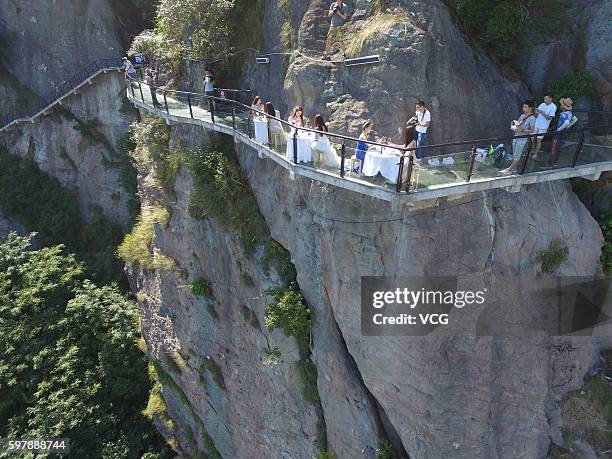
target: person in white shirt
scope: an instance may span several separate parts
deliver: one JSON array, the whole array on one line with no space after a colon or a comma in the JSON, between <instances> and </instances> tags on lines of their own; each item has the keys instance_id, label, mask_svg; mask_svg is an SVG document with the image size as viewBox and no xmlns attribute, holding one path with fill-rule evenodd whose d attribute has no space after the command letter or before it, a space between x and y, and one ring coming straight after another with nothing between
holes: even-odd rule
<instances>
[{"instance_id":1,"label":"person in white shirt","mask_svg":"<svg viewBox=\"0 0 612 459\"><path fill-rule=\"evenodd\" d=\"M126 78L137 79L138 75L136 71L134 66L128 57L123 57L123 64L121 68L125 71L124 72Z\"/></svg>"},{"instance_id":2,"label":"person in white shirt","mask_svg":"<svg viewBox=\"0 0 612 459\"><path fill-rule=\"evenodd\" d=\"M537 156L541 148L544 136L548 131L551 120L556 115L557 107L553 102L552 96L548 94L544 98L544 102L539 105L535 112L536 112L537 116L535 124L535 131L534 133L543 135L538 135L536 148L533 159L537 159Z\"/></svg>"},{"instance_id":3,"label":"person in white shirt","mask_svg":"<svg viewBox=\"0 0 612 459\"><path fill-rule=\"evenodd\" d=\"M426 108L425 101L419 100L416 105L416 111L415 115L416 121L416 125L415 129L417 134L417 158L420 159L423 157L423 151L422 146L424 145L426 138L426 134L431 121L431 114Z\"/></svg>"}]
</instances>

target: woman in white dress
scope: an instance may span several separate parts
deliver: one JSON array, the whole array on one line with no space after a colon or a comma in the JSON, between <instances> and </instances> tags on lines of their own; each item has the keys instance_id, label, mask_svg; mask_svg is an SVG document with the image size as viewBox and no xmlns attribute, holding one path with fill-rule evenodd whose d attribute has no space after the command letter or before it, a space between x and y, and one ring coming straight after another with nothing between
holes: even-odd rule
<instances>
[{"instance_id":1,"label":"woman in white dress","mask_svg":"<svg viewBox=\"0 0 612 459\"><path fill-rule=\"evenodd\" d=\"M260 96L256 96L253 101L251 105L251 108L260 112L264 112L265 111L265 107L263 102Z\"/></svg>"},{"instance_id":2,"label":"woman in white dress","mask_svg":"<svg viewBox=\"0 0 612 459\"><path fill-rule=\"evenodd\" d=\"M303 110L301 106L296 106L292 111L291 115L288 120L289 123L297 127L307 127L307 124L304 118L303 114Z\"/></svg>"},{"instance_id":3,"label":"woman in white dress","mask_svg":"<svg viewBox=\"0 0 612 459\"><path fill-rule=\"evenodd\" d=\"M317 114L314 118L313 123L313 128L319 132L315 135L315 141L312 142L311 147L313 151L318 151L322 153L325 166L336 169L340 167L340 159L336 153L329 140L328 136L324 135L323 132L328 132L328 129L321 114Z\"/></svg>"}]
</instances>

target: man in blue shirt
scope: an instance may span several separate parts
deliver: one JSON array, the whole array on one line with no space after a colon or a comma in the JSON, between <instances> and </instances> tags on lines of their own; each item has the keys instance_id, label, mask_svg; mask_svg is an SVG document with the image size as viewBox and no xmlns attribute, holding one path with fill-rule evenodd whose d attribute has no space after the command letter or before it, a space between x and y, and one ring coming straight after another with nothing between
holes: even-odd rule
<instances>
[{"instance_id":1,"label":"man in blue shirt","mask_svg":"<svg viewBox=\"0 0 612 459\"><path fill-rule=\"evenodd\" d=\"M338 0L331 4L328 15L331 19L331 24L327 38L325 54L323 57L324 60L331 60L330 54L334 44L339 42L345 59L346 59L346 50L344 40L344 25L348 18L348 12L349 14L348 6L340 0Z\"/></svg>"},{"instance_id":2,"label":"man in blue shirt","mask_svg":"<svg viewBox=\"0 0 612 459\"><path fill-rule=\"evenodd\" d=\"M571 127L573 116L573 102L571 98L563 98L559 100L561 111L557 124L557 128L553 136L553 139L551 145L551 153L549 158L544 167L553 167L557 166L562 147L563 147L563 141L564 131Z\"/></svg>"}]
</instances>

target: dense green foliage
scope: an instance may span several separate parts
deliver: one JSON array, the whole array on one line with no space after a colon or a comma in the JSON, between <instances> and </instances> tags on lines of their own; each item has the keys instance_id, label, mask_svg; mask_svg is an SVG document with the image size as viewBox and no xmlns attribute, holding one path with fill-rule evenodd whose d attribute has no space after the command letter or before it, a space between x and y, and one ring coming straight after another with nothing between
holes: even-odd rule
<instances>
[{"instance_id":1,"label":"dense green foliage","mask_svg":"<svg viewBox=\"0 0 612 459\"><path fill-rule=\"evenodd\" d=\"M561 78L550 85L549 91L555 99L565 98L569 97L575 102L581 97L590 97L594 95L595 91L595 85L591 73L586 69L582 69L580 70L574 70L564 74Z\"/></svg>"},{"instance_id":2,"label":"dense green foliage","mask_svg":"<svg viewBox=\"0 0 612 459\"><path fill-rule=\"evenodd\" d=\"M0 161L3 166L0 170L0 210L6 215L10 216L30 230L38 232L37 243L43 246L63 244L81 260L85 262L88 271L96 282L102 284L115 281L127 288L121 263L113 254L122 237L122 232L119 226L111 224L105 217L99 207L92 207L93 218L89 224L80 217L78 198L74 192L63 187L58 180L39 170L34 162L14 156L0 150Z\"/></svg>"},{"instance_id":3,"label":"dense green foliage","mask_svg":"<svg viewBox=\"0 0 612 459\"><path fill-rule=\"evenodd\" d=\"M267 327L271 330L278 328L282 330L286 336L292 336L298 345L301 354L304 358L309 355L309 344L311 323L311 311L306 305L304 300L296 284L292 283L286 288L274 288L268 289L265 293L271 297L272 301L266 306L265 319Z\"/></svg>"},{"instance_id":4,"label":"dense green foliage","mask_svg":"<svg viewBox=\"0 0 612 459\"><path fill-rule=\"evenodd\" d=\"M219 70L219 59L229 59L233 52L250 47L256 47L260 36L265 0L219 0L212 2L208 0L161 0L158 7L155 29L145 31L133 41L130 53L141 52L149 58L166 65L176 78L179 72L181 56L203 60L207 62L217 62L216 66ZM227 63L225 80L237 75L239 64L244 56L239 56L237 60Z\"/></svg>"},{"instance_id":5,"label":"dense green foliage","mask_svg":"<svg viewBox=\"0 0 612 459\"><path fill-rule=\"evenodd\" d=\"M612 271L612 212L608 211L609 212L603 212L598 218L598 222L601 228L604 238L604 243L602 247L602 253L600 259L604 271L608 274Z\"/></svg>"},{"instance_id":6,"label":"dense green foliage","mask_svg":"<svg viewBox=\"0 0 612 459\"><path fill-rule=\"evenodd\" d=\"M267 227L258 207L257 202L249 187L238 162L231 141L219 141L211 143L208 147L194 150L184 156L187 164L194 177L194 188L189 205L190 215L195 218L213 217L221 226L232 229L239 237L247 253L253 253L255 247L267 237Z\"/></svg>"},{"instance_id":7,"label":"dense green foliage","mask_svg":"<svg viewBox=\"0 0 612 459\"><path fill-rule=\"evenodd\" d=\"M265 272L269 272L270 267L274 266L279 274L282 282L287 285L296 280L296 272L295 267L291 261L289 252L276 241L270 237L265 246L263 255L260 260Z\"/></svg>"},{"instance_id":8,"label":"dense green foliage","mask_svg":"<svg viewBox=\"0 0 612 459\"><path fill-rule=\"evenodd\" d=\"M493 57L501 60L513 57L521 48L527 44L529 39L538 39L551 34L564 23L565 12L568 0L447 0L448 5L453 9L464 26L489 52Z\"/></svg>"},{"instance_id":9,"label":"dense green foliage","mask_svg":"<svg viewBox=\"0 0 612 459\"><path fill-rule=\"evenodd\" d=\"M20 238L12 234L0 248L0 436L19 438L70 438L72 457L136 458L148 452L150 458L167 457L168 453L152 425L141 413L146 404L147 390L151 385L147 375L145 357L136 349L137 331L137 307L113 286L99 287L85 279L85 271L72 255L65 255L59 246L29 250L29 238Z\"/></svg>"}]
</instances>

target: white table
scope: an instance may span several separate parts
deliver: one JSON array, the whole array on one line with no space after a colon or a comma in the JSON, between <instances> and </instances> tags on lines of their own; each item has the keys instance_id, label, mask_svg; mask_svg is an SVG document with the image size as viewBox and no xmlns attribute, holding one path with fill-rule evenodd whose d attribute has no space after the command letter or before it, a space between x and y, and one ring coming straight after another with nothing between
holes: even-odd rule
<instances>
[{"instance_id":1,"label":"white table","mask_svg":"<svg viewBox=\"0 0 612 459\"><path fill-rule=\"evenodd\" d=\"M312 152L311 145L315 138L314 133L307 132L303 132L298 135L297 140L297 154L298 162L312 162ZM287 158L293 162L294 159L293 144L294 143L293 136L290 135L287 139L287 147L286 154Z\"/></svg>"},{"instance_id":2,"label":"white table","mask_svg":"<svg viewBox=\"0 0 612 459\"><path fill-rule=\"evenodd\" d=\"M255 137L256 141L263 145L269 145L268 130L268 126L267 121L265 117L255 117L254 119L255 133Z\"/></svg>"},{"instance_id":3,"label":"white table","mask_svg":"<svg viewBox=\"0 0 612 459\"><path fill-rule=\"evenodd\" d=\"M379 173L388 180L395 182L398 176L401 151L393 148L386 147L381 151L379 146L373 146L368 149L366 153L364 163L362 166L362 174L365 176L375 176Z\"/></svg>"}]
</instances>

